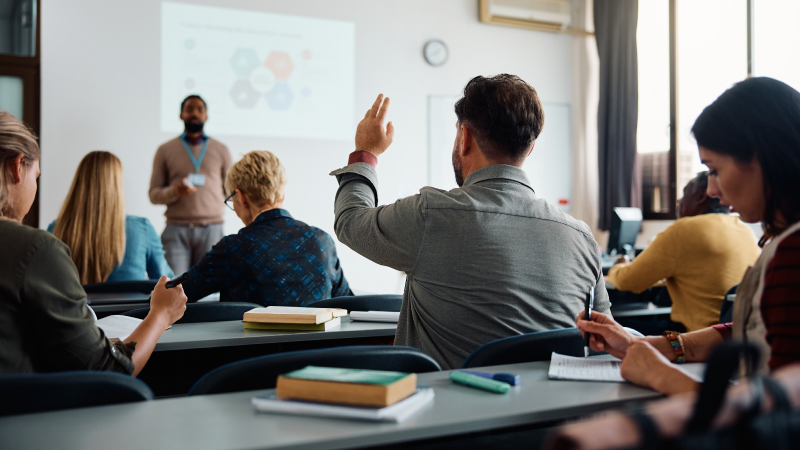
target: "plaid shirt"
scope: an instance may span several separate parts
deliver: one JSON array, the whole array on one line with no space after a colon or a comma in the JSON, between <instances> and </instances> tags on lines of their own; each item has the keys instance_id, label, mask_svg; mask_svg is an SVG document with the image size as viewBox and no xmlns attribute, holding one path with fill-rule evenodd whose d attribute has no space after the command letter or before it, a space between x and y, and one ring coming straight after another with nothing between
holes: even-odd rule
<instances>
[{"instance_id":1,"label":"plaid shirt","mask_svg":"<svg viewBox=\"0 0 800 450\"><path fill-rule=\"evenodd\" d=\"M353 295L341 268L333 240L326 232L294 219L285 209L274 209L260 213L253 222L242 229L235 235L226 236L203 257L200 262L189 270L183 286L190 303L217 291L221 292L221 301L251 302L264 305L303 306L332 297Z\"/></svg>"}]
</instances>

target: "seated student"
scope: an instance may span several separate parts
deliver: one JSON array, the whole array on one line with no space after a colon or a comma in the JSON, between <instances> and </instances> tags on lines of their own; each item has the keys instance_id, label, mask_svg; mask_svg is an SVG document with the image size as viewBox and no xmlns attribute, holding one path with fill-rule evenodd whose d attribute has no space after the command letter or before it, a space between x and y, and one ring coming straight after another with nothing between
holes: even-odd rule
<instances>
[{"instance_id":1,"label":"seated student","mask_svg":"<svg viewBox=\"0 0 800 450\"><path fill-rule=\"evenodd\" d=\"M36 139L26 127L9 113L0 110L0 246L2 250L0 260L0 374L76 370L107 370L138 374L149 358L158 339L168 326L183 316L186 299L181 288L165 289L166 276L160 279L151 296L150 313L126 340L110 342L96 325L87 305L86 297L68 247L48 232L21 224L32 205L37 188L36 180L39 174L39 150Z\"/></svg>"},{"instance_id":2,"label":"seated student","mask_svg":"<svg viewBox=\"0 0 800 450\"><path fill-rule=\"evenodd\" d=\"M226 187L231 193L225 201L236 213L245 225L237 234L224 237L194 266L187 272L183 285L190 302L219 291L222 301L249 302L265 305L302 306L333 297L353 295L340 265L333 239L325 232L295 219L282 207L285 195L286 174L278 158L269 151L251 151L231 167L227 173Z\"/></svg>"},{"instance_id":3,"label":"seated student","mask_svg":"<svg viewBox=\"0 0 800 450\"><path fill-rule=\"evenodd\" d=\"M763 246L762 254L745 275L738 289L734 309L734 322L683 334L668 332L663 336L636 338L628 334L612 319L602 314L593 314L590 321L583 320L583 314L577 316L578 328L591 334L591 348L622 358L622 374L627 380L668 394L694 390L697 384L669 361L704 361L717 344L731 337L755 344L761 348L763 363L758 369L761 373L800 361L800 269L800 162L800 93L782 82L768 78L751 78L734 85L703 111L693 126L692 131L698 143L701 161L709 167L708 195L718 197L723 205L729 205L748 223L761 222L765 232L760 242Z\"/></svg>"},{"instance_id":4,"label":"seated student","mask_svg":"<svg viewBox=\"0 0 800 450\"><path fill-rule=\"evenodd\" d=\"M80 162L68 194L57 219L48 226L48 230L68 246L79 273L82 284L135 280L157 279L162 276L173 277L173 272L166 261L161 241L148 218L124 215L124 200L121 162L114 154L104 151L94 151L87 154Z\"/></svg>"},{"instance_id":5,"label":"seated student","mask_svg":"<svg viewBox=\"0 0 800 450\"><path fill-rule=\"evenodd\" d=\"M500 338L539 331L572 327L590 289L595 291L597 311L608 312L610 304L604 284L597 245L588 226L535 195L534 186L521 167L530 154L544 123L544 113L536 91L518 76L503 74L488 78L478 76L469 81L454 109L458 118L452 161L458 188L448 191L426 187L417 195L378 207L376 161L392 142L394 130L391 122L385 123L389 100L380 95L357 128L355 140L356 151L349 156L349 165L332 173L340 181L335 203L335 229L340 241L374 262L406 272L407 278L395 343L420 348L447 369L460 367L467 356L481 345Z\"/></svg>"},{"instance_id":6,"label":"seated student","mask_svg":"<svg viewBox=\"0 0 800 450\"><path fill-rule=\"evenodd\" d=\"M640 293L661 279L666 279L667 289L672 300L671 320L657 321L618 321L623 325L628 326L646 334L659 334L666 330L685 331L695 331L718 323L723 299L728 290L739 283L748 267L754 263L760 254L760 249L750 228L735 217L728 215L729 208L721 206L718 198L707 196L708 172L702 172L685 186L683 196L678 205L679 219L659 234L653 242L631 263L617 264L608 271L608 282L620 290Z\"/></svg>"}]
</instances>

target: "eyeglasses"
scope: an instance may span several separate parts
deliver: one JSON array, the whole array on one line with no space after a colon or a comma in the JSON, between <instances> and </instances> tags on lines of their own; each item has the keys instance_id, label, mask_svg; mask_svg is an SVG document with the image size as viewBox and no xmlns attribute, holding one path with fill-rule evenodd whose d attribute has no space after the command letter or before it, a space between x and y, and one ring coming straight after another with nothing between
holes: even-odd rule
<instances>
[{"instance_id":1,"label":"eyeglasses","mask_svg":"<svg viewBox=\"0 0 800 450\"><path fill-rule=\"evenodd\" d=\"M224 204L230 209L235 211L233 204L233 198L235 195L236 191L235 190L224 200Z\"/></svg>"}]
</instances>

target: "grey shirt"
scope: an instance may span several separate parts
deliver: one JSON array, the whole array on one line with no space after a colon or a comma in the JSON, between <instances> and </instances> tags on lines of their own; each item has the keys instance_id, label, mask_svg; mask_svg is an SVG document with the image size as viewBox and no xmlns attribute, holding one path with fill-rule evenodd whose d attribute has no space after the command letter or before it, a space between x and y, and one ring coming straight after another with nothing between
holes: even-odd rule
<instances>
[{"instance_id":1,"label":"grey shirt","mask_svg":"<svg viewBox=\"0 0 800 450\"><path fill-rule=\"evenodd\" d=\"M370 164L360 162L332 172L340 182L335 203L335 230L339 240L363 256L377 263L405 272L407 277L395 343L419 348L434 358L446 369L458 368L472 351L493 340L520 334L575 326L575 319L585 307L585 296L590 288L595 289L595 311L608 313L610 305L601 270L599 247L586 224L571 217L535 195L524 171L510 165L493 165L477 170L468 176L462 188L446 191L425 186L418 195L401 199L390 205L377 206L377 172Z\"/></svg>"}]
</instances>

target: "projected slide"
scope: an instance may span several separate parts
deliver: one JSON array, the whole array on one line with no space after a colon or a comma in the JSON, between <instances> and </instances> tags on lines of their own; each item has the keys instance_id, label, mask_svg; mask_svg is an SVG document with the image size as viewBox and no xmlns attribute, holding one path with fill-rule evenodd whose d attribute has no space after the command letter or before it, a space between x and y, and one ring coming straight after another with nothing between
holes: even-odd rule
<instances>
[{"instance_id":1,"label":"projected slide","mask_svg":"<svg viewBox=\"0 0 800 450\"><path fill-rule=\"evenodd\" d=\"M190 94L199 94L207 101L209 118L206 128L210 134L253 136L267 136L337 140L352 139L353 130L354 66L355 27L352 23L241 10L163 2L161 12L161 131L179 133L184 129L179 117L181 100Z\"/></svg>"}]
</instances>

